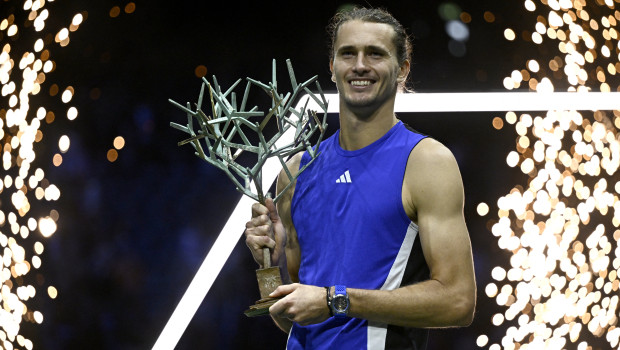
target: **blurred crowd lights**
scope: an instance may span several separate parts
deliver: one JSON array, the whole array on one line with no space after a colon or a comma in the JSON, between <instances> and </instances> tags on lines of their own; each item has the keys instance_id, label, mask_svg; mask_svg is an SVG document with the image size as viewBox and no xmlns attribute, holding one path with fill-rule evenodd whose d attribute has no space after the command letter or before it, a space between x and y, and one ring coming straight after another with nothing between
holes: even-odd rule
<instances>
[{"instance_id":1,"label":"blurred crowd lights","mask_svg":"<svg viewBox=\"0 0 620 350\"><path fill-rule=\"evenodd\" d=\"M30 301L42 287L51 299L58 297L58 290L52 286L45 286L38 270L42 264L41 256L44 252L44 240L56 233L59 214L57 210L51 209L48 215L38 217L31 214L35 206L48 207L42 202L53 202L60 198L61 190L45 178L45 169L32 167L37 154L37 143L43 141L44 125L53 123L61 113L51 109L64 107L67 120L75 120L79 114L77 108L69 105L75 93L72 85L61 89L57 84L49 82L47 75L55 70L56 66L50 50L54 44L63 47L69 45L71 33L77 30L87 17L87 12L76 13L66 27L51 29L46 25L53 11L48 4L54 0L27 0L12 13L2 13L0 20L0 93L6 103L0 106L0 150L2 154L2 175L0 181L0 348L11 349L18 347L33 349L34 343L20 334L21 322L42 323L44 318L42 313L29 307ZM59 96L58 103L47 106L37 106L30 98L43 93L45 84L49 85L49 97ZM53 157L52 162L56 167L62 164L62 154L69 150L71 142L67 135L62 135L58 141L58 152ZM17 18L27 18L20 24ZM28 281L38 281L33 284Z\"/></svg>"},{"instance_id":2,"label":"blurred crowd lights","mask_svg":"<svg viewBox=\"0 0 620 350\"><path fill-rule=\"evenodd\" d=\"M620 110L608 111L549 111L541 115L507 113L503 117L495 117L491 124L498 130L508 125L514 126L516 132L515 149L506 156L508 166L518 169L528 176L527 184L517 186L497 200L497 218L489 222L492 234L496 237L498 246L511 254L508 266L495 266L491 272L492 281L484 287L485 295L494 299L502 311L491 316L491 324L505 332L500 339L490 339L494 331L478 336L476 345L493 350L506 349L592 349L592 339L607 343L610 348L618 348L620 344L619 312L620 256L620 183L618 175L620 164ZM527 60L524 68L512 71L503 81L506 90L518 89L523 85L531 91L544 92L554 91L557 86L568 86L567 91L620 91L620 44L617 24L620 20L620 0L558 0L525 0L525 10L539 14L533 28L524 29L521 36L525 41L557 50L555 55ZM508 27L504 32L505 39L513 41L519 38L514 29ZM477 205L477 213L483 217L490 212L487 203Z\"/></svg>"},{"instance_id":3,"label":"blurred crowd lights","mask_svg":"<svg viewBox=\"0 0 620 350\"><path fill-rule=\"evenodd\" d=\"M126 14L130 14L135 12L136 8L136 6L134 2L129 2L124 6L123 10ZM121 13L121 11L122 11L120 6L114 6L110 9L109 14L110 18L114 18L118 17Z\"/></svg>"},{"instance_id":4,"label":"blurred crowd lights","mask_svg":"<svg viewBox=\"0 0 620 350\"><path fill-rule=\"evenodd\" d=\"M113 141L113 148L109 149L107 152L107 160L112 163L116 161L117 160L119 155L119 151L125 146L125 139L121 136L117 136Z\"/></svg>"}]
</instances>

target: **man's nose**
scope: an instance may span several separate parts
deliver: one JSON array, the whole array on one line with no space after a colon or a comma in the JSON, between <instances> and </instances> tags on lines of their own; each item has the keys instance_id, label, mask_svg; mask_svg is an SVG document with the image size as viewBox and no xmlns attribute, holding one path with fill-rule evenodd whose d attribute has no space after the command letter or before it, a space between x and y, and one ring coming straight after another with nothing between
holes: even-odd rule
<instances>
[{"instance_id":1,"label":"man's nose","mask_svg":"<svg viewBox=\"0 0 620 350\"><path fill-rule=\"evenodd\" d=\"M359 72L363 72L368 70L367 59L366 55L363 53L359 53L356 58L355 64L353 68L354 68L354 71Z\"/></svg>"}]
</instances>

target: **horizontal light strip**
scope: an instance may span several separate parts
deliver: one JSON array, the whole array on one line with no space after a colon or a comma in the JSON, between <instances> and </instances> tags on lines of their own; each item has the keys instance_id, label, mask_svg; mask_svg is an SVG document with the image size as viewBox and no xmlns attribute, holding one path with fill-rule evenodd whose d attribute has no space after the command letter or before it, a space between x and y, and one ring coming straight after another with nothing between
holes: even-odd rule
<instances>
[{"instance_id":1,"label":"horizontal light strip","mask_svg":"<svg viewBox=\"0 0 620 350\"><path fill-rule=\"evenodd\" d=\"M603 93L599 92L563 92L547 93L525 92L488 92L486 93L416 93L398 94L395 103L395 112L476 112L527 111L570 110L620 110L620 92ZM328 113L338 113L338 94L325 94L326 98L330 101ZM312 99L309 108L318 110L318 106Z\"/></svg>"},{"instance_id":2,"label":"horizontal light strip","mask_svg":"<svg viewBox=\"0 0 620 350\"><path fill-rule=\"evenodd\" d=\"M620 92L601 93L585 92L563 92L547 93L525 92L494 92L490 93L422 93L402 94L397 96L395 107L396 112L434 112L509 111L537 111L560 110L609 110L620 109Z\"/></svg>"},{"instance_id":3,"label":"horizontal light strip","mask_svg":"<svg viewBox=\"0 0 620 350\"><path fill-rule=\"evenodd\" d=\"M523 92L495 92L491 93L414 93L397 95L395 112L485 112L565 110L620 110L620 93L616 92L605 93L579 92L543 93ZM243 195L173 313L153 347L154 350L173 350L234 248L245 228L245 223L250 217L253 200ZM263 169L263 188L268 188L272 185L281 169L280 161L272 158L267 161ZM329 104L328 113L339 113L339 101L338 94L325 94ZM291 142L294 132L292 128L278 140L284 144ZM299 110L309 98L304 95L295 108ZM309 109L320 110L316 102L310 99Z\"/></svg>"}]
</instances>

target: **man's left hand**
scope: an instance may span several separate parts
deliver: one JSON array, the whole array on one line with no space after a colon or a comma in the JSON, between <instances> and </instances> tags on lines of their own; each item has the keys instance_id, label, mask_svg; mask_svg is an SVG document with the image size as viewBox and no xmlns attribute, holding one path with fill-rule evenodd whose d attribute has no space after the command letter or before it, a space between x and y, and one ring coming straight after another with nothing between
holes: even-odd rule
<instances>
[{"instance_id":1,"label":"man's left hand","mask_svg":"<svg viewBox=\"0 0 620 350\"><path fill-rule=\"evenodd\" d=\"M281 297L283 298L270 307L269 311L272 316L278 318L284 318L297 323L303 326L323 322L329 317L329 311L326 299L326 291L324 287L319 287L295 283L280 286L269 296L274 297Z\"/></svg>"}]
</instances>

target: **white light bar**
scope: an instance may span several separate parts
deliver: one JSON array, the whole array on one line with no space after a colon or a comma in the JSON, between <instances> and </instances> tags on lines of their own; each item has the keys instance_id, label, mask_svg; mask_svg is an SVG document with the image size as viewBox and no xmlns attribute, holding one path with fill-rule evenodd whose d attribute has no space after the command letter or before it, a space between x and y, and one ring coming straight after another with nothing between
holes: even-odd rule
<instances>
[{"instance_id":1,"label":"white light bar","mask_svg":"<svg viewBox=\"0 0 620 350\"><path fill-rule=\"evenodd\" d=\"M499 112L514 111L579 110L620 110L620 93L616 92L605 93L579 92L544 93L522 92L494 92L492 93L419 93L399 94L396 99L395 109L396 113L415 112L476 112L495 111ZM243 195L208 254L154 345L153 350L173 350L193 317L234 248L245 228L245 223L250 217L253 200ZM267 161L263 169L263 188L270 188L281 169L280 161L272 158ZM339 113L339 101L338 94L325 94L329 104L328 113ZM279 139L284 144L291 141L294 133L292 128ZM299 110L309 97L303 96L295 108ZM310 98L309 109L320 110L317 104Z\"/></svg>"},{"instance_id":2,"label":"white light bar","mask_svg":"<svg viewBox=\"0 0 620 350\"><path fill-rule=\"evenodd\" d=\"M434 112L511 111L537 111L560 110L609 110L620 109L620 92L599 93L585 92L563 92L547 93L525 92L493 92L489 93L422 93L400 94L396 97L395 112Z\"/></svg>"}]
</instances>

